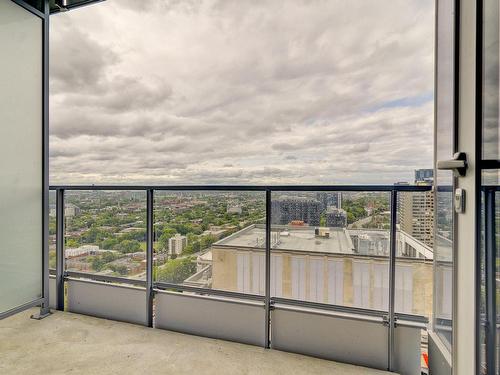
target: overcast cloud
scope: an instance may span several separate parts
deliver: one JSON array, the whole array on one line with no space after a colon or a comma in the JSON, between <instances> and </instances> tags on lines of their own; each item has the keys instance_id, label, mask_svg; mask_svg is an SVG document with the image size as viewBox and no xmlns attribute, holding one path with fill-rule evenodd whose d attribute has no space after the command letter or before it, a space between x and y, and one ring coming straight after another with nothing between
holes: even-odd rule
<instances>
[{"instance_id":1,"label":"overcast cloud","mask_svg":"<svg viewBox=\"0 0 500 375\"><path fill-rule=\"evenodd\" d=\"M414 168L432 168L434 2L430 0L333 0L205 1L171 0L109 0L102 3L51 17L51 84L50 165L51 183L80 183L237 184L289 183L298 184L392 183L403 180L411 181Z\"/></svg>"}]
</instances>

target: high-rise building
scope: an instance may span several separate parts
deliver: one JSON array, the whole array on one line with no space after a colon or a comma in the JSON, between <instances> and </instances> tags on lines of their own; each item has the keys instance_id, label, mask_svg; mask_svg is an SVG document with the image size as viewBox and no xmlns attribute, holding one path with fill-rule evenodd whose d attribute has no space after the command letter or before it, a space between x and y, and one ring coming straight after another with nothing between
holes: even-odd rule
<instances>
[{"instance_id":1,"label":"high-rise building","mask_svg":"<svg viewBox=\"0 0 500 375\"><path fill-rule=\"evenodd\" d=\"M433 180L433 169L418 169L416 170L415 171L415 183L424 182L432 182Z\"/></svg>"},{"instance_id":2,"label":"high-rise building","mask_svg":"<svg viewBox=\"0 0 500 375\"><path fill-rule=\"evenodd\" d=\"M340 192L318 192L316 195L316 199L321 203L323 211L329 207L332 207L340 209L341 207L342 193Z\"/></svg>"},{"instance_id":3,"label":"high-rise building","mask_svg":"<svg viewBox=\"0 0 500 375\"><path fill-rule=\"evenodd\" d=\"M325 217L326 215L326 226L329 227L338 227L343 228L347 226L347 214L345 210L337 208L331 207L329 207L326 212Z\"/></svg>"},{"instance_id":4,"label":"high-rise building","mask_svg":"<svg viewBox=\"0 0 500 375\"><path fill-rule=\"evenodd\" d=\"M316 199L304 197L294 197L282 196L272 201L271 206L271 220L272 224L284 225L296 220L302 221L307 224L314 226L320 225L320 217L322 209L322 204Z\"/></svg>"},{"instance_id":5,"label":"high-rise building","mask_svg":"<svg viewBox=\"0 0 500 375\"><path fill-rule=\"evenodd\" d=\"M187 237L183 236L178 233L173 237L169 238L168 243L168 249L170 254L174 254L177 255L181 254L183 250L187 245Z\"/></svg>"},{"instance_id":6,"label":"high-rise building","mask_svg":"<svg viewBox=\"0 0 500 375\"><path fill-rule=\"evenodd\" d=\"M399 193L398 197L398 210L400 229L429 246L432 247L434 243L434 195L432 191ZM429 181L422 181L415 181L419 185L432 183ZM415 174L417 177L417 170Z\"/></svg>"}]
</instances>

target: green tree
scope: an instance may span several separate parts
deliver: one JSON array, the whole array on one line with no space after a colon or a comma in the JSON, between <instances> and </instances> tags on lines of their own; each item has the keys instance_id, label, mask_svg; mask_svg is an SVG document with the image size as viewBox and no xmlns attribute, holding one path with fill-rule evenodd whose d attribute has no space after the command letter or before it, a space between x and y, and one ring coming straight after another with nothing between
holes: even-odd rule
<instances>
[{"instance_id":1,"label":"green tree","mask_svg":"<svg viewBox=\"0 0 500 375\"><path fill-rule=\"evenodd\" d=\"M196 265L193 261L195 257L189 257L185 258L181 258L168 260L164 266L157 268L156 275L158 280L161 281L173 283L180 283L196 272Z\"/></svg>"},{"instance_id":2,"label":"green tree","mask_svg":"<svg viewBox=\"0 0 500 375\"><path fill-rule=\"evenodd\" d=\"M93 270L99 272L97 271L101 271L104 267L106 262L99 256L97 256L92 259L91 264Z\"/></svg>"},{"instance_id":3,"label":"green tree","mask_svg":"<svg viewBox=\"0 0 500 375\"><path fill-rule=\"evenodd\" d=\"M115 246L115 250L117 250L123 253L130 253L137 252L141 251L141 247L139 242L135 240L123 240Z\"/></svg>"},{"instance_id":4,"label":"green tree","mask_svg":"<svg viewBox=\"0 0 500 375\"><path fill-rule=\"evenodd\" d=\"M107 238L101 242L100 247L102 249L112 249L118 244L118 240L112 237L108 238Z\"/></svg>"},{"instance_id":5,"label":"green tree","mask_svg":"<svg viewBox=\"0 0 500 375\"><path fill-rule=\"evenodd\" d=\"M126 275L128 272L128 270L126 266L124 265L109 265L109 268L113 271L120 274L121 275Z\"/></svg>"},{"instance_id":6,"label":"green tree","mask_svg":"<svg viewBox=\"0 0 500 375\"><path fill-rule=\"evenodd\" d=\"M81 245L80 244L78 240L79 239L74 238L67 238L65 244L66 248L77 248Z\"/></svg>"}]
</instances>

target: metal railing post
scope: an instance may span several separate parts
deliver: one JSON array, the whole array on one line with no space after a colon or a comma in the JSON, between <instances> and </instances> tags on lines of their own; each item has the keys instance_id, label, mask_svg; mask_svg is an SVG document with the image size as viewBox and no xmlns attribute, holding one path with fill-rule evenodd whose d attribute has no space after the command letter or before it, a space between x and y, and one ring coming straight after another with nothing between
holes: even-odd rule
<instances>
[{"instance_id":1,"label":"metal railing post","mask_svg":"<svg viewBox=\"0 0 500 375\"><path fill-rule=\"evenodd\" d=\"M390 247L389 272L389 296L388 319L389 328L388 335L388 371L394 371L394 348L395 326L395 282L396 260L396 236L397 214L397 202L398 196L396 190L391 190L391 200Z\"/></svg>"},{"instance_id":2,"label":"metal railing post","mask_svg":"<svg viewBox=\"0 0 500 375\"><path fill-rule=\"evenodd\" d=\"M265 239L266 237L265 246L265 347L270 349L270 343L271 307L270 285L271 261L271 190L267 189L266 192L266 228Z\"/></svg>"},{"instance_id":3,"label":"metal railing post","mask_svg":"<svg viewBox=\"0 0 500 375\"><path fill-rule=\"evenodd\" d=\"M31 316L31 318L39 320L51 315L50 307L49 266L49 249L48 245L49 235L49 158L49 57L50 7L48 0L44 0L43 5L42 40L42 104L42 177L41 181L42 185L41 199L42 217L42 231L40 232L42 244L41 248L42 252L42 264L41 289L43 302L41 303L39 312Z\"/></svg>"},{"instance_id":4,"label":"metal railing post","mask_svg":"<svg viewBox=\"0 0 500 375\"><path fill-rule=\"evenodd\" d=\"M147 209L146 216L147 230L146 235L147 239L146 250L146 287L147 299L146 297L147 304L146 308L147 318L147 323L148 327L153 327L153 258L153 215L154 193L154 189L147 189Z\"/></svg>"},{"instance_id":5,"label":"metal railing post","mask_svg":"<svg viewBox=\"0 0 500 375\"><path fill-rule=\"evenodd\" d=\"M65 263L65 193L64 189L57 189L56 194L56 302L56 306L57 310L64 311L64 304L65 296L64 285Z\"/></svg>"},{"instance_id":6,"label":"metal railing post","mask_svg":"<svg viewBox=\"0 0 500 375\"><path fill-rule=\"evenodd\" d=\"M488 374L493 374L496 370L496 324L497 320L496 301L496 252L495 215L495 192L492 188L485 191L485 248L486 252L485 261L486 285L486 311L487 315L486 322L486 361Z\"/></svg>"}]
</instances>

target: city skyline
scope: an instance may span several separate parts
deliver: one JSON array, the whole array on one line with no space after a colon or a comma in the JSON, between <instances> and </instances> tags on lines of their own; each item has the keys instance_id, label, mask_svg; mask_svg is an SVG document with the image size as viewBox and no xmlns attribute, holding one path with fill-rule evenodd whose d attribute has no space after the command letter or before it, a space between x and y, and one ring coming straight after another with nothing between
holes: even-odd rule
<instances>
[{"instance_id":1,"label":"city skyline","mask_svg":"<svg viewBox=\"0 0 500 375\"><path fill-rule=\"evenodd\" d=\"M51 98L50 161L51 183L260 184L266 183L359 184L412 181L414 170L432 166L433 100L434 7L433 1L395 1L385 6L379 2L303 1L243 2L206 1L202 2L138 2L109 0L102 4L55 16L51 23Z\"/></svg>"}]
</instances>

